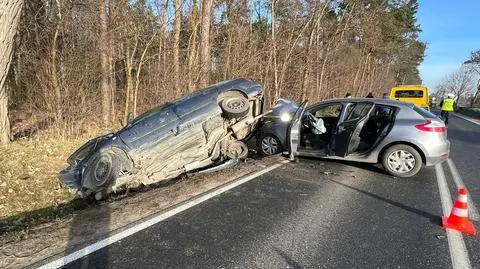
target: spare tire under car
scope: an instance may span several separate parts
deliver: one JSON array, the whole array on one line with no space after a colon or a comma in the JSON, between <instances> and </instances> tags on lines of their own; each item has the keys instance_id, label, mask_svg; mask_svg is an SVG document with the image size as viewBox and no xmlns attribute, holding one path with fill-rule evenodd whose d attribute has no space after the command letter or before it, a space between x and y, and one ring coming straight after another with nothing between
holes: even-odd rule
<instances>
[{"instance_id":1,"label":"spare tire under car","mask_svg":"<svg viewBox=\"0 0 480 269\"><path fill-rule=\"evenodd\" d=\"M247 98L240 94L235 94L226 97L221 101L220 105L222 109L225 116L229 118L237 118L235 119L241 118L248 114L250 106Z\"/></svg>"}]
</instances>

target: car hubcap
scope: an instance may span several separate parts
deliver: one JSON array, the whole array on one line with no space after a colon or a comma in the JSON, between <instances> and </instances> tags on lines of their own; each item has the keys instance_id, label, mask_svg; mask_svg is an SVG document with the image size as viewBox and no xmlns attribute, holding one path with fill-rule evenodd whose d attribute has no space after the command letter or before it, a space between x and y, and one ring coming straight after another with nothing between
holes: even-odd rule
<instances>
[{"instance_id":1,"label":"car hubcap","mask_svg":"<svg viewBox=\"0 0 480 269\"><path fill-rule=\"evenodd\" d=\"M243 99L239 98L233 98L231 99L230 99L227 105L232 109L237 110L238 110L242 109L245 105L245 103Z\"/></svg>"},{"instance_id":2,"label":"car hubcap","mask_svg":"<svg viewBox=\"0 0 480 269\"><path fill-rule=\"evenodd\" d=\"M97 163L95 171L95 177L98 186L104 184L110 172L111 168L111 164L109 159L105 157L101 157Z\"/></svg>"},{"instance_id":3,"label":"car hubcap","mask_svg":"<svg viewBox=\"0 0 480 269\"><path fill-rule=\"evenodd\" d=\"M410 171L414 168L416 163L415 160L414 156L409 152L404 150L399 150L391 153L388 157L388 164L391 169L397 172L402 173L406 173Z\"/></svg>"},{"instance_id":4,"label":"car hubcap","mask_svg":"<svg viewBox=\"0 0 480 269\"><path fill-rule=\"evenodd\" d=\"M268 136L263 139L261 144L262 150L262 151L268 155L272 155L278 152L279 146L275 138L271 137Z\"/></svg>"}]
</instances>

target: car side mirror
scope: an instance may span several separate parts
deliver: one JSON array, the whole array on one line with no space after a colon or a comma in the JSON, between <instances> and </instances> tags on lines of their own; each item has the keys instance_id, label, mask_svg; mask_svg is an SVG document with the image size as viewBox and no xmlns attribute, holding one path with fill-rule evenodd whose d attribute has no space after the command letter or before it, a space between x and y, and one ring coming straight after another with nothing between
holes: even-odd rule
<instances>
[{"instance_id":1,"label":"car side mirror","mask_svg":"<svg viewBox=\"0 0 480 269\"><path fill-rule=\"evenodd\" d=\"M127 124L129 124L133 121L134 117L132 112L129 112L127 116Z\"/></svg>"}]
</instances>

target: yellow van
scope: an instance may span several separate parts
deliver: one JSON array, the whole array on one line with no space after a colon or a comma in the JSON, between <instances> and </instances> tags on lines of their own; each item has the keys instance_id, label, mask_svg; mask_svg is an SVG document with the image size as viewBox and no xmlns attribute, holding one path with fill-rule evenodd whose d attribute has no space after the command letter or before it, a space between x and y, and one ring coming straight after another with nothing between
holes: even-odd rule
<instances>
[{"instance_id":1,"label":"yellow van","mask_svg":"<svg viewBox=\"0 0 480 269\"><path fill-rule=\"evenodd\" d=\"M417 85L400 85L402 86L392 87L390 94L390 99L413 103L418 106L429 110L429 101L428 88L423 86Z\"/></svg>"}]
</instances>

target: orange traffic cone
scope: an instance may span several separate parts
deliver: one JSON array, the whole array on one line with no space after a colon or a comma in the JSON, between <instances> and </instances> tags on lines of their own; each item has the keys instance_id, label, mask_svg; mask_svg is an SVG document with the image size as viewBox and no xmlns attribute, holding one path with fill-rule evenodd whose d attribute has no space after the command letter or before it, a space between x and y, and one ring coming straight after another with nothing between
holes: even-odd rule
<instances>
[{"instance_id":1,"label":"orange traffic cone","mask_svg":"<svg viewBox=\"0 0 480 269\"><path fill-rule=\"evenodd\" d=\"M471 234L476 236L477 231L473 225L468 219L468 211L467 196L468 192L467 192L466 188L460 188L459 191L459 195L453 206L450 216L448 218L445 216L442 217L442 225L444 228L448 228Z\"/></svg>"}]
</instances>

